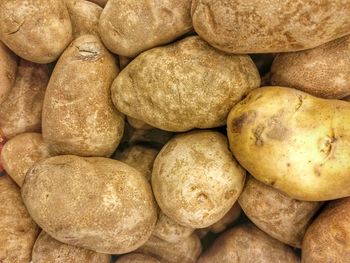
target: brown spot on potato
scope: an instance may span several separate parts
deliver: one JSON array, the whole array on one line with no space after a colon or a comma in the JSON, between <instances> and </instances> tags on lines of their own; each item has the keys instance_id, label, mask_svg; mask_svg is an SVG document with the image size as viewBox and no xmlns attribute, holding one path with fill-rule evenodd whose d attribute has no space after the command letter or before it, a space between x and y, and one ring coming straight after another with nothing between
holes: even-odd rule
<instances>
[{"instance_id":1,"label":"brown spot on potato","mask_svg":"<svg viewBox=\"0 0 350 263\"><path fill-rule=\"evenodd\" d=\"M231 125L232 131L232 132L239 133L241 132L244 124L251 122L256 118L256 112L254 111L248 111L250 112L245 112L241 115L233 120L232 127Z\"/></svg>"},{"instance_id":2,"label":"brown spot on potato","mask_svg":"<svg viewBox=\"0 0 350 263\"><path fill-rule=\"evenodd\" d=\"M262 138L262 133L264 132L265 128L266 127L262 125L258 125L256 129L254 130L255 144L256 146L260 147L264 145L264 142Z\"/></svg>"}]
</instances>

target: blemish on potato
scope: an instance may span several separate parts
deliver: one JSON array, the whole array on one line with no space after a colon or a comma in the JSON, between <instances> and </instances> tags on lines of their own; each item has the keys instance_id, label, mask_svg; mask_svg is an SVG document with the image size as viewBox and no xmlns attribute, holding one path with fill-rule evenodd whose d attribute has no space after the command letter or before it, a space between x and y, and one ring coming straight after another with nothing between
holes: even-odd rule
<instances>
[{"instance_id":1,"label":"blemish on potato","mask_svg":"<svg viewBox=\"0 0 350 263\"><path fill-rule=\"evenodd\" d=\"M257 115L255 111L248 111L250 112L245 112L237 118L233 119L231 128L232 130L232 132L239 133L241 133L243 126L244 125L252 121L256 118L256 114Z\"/></svg>"}]
</instances>

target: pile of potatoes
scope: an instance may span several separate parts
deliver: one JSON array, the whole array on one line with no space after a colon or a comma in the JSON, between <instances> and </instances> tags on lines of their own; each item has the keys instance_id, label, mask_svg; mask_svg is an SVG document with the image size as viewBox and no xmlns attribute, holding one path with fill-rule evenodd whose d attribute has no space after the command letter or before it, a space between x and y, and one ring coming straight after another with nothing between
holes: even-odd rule
<instances>
[{"instance_id":1,"label":"pile of potatoes","mask_svg":"<svg viewBox=\"0 0 350 263\"><path fill-rule=\"evenodd\" d=\"M350 0L301 1L211 0L94 0L0 0L0 263L223 263L349 263L350 257Z\"/></svg>"}]
</instances>

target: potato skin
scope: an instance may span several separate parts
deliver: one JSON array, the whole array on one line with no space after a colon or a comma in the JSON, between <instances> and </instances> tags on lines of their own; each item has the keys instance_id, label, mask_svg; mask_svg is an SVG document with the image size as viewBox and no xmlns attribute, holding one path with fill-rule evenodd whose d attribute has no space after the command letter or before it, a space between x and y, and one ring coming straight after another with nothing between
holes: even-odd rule
<instances>
[{"instance_id":1,"label":"potato skin","mask_svg":"<svg viewBox=\"0 0 350 263\"><path fill-rule=\"evenodd\" d=\"M145 50L171 42L182 35L188 32L192 29L191 14L190 15L191 5L191 0L146 0L142 1L134 0L109 0L106 5L102 13L99 26L101 38L108 49L117 54L128 57L133 57Z\"/></svg>"},{"instance_id":2,"label":"potato skin","mask_svg":"<svg viewBox=\"0 0 350 263\"><path fill-rule=\"evenodd\" d=\"M328 205L310 226L307 231L304 238L302 248L302 262L305 263L313 262L318 263L329 263L334 262L341 263L345 263L349 262L350 254L350 230L349 228L350 216L349 212L350 208L350 198L348 197L339 200L331 201Z\"/></svg>"},{"instance_id":3,"label":"potato skin","mask_svg":"<svg viewBox=\"0 0 350 263\"><path fill-rule=\"evenodd\" d=\"M129 253L131 254L124 255L118 259L115 263L161 263L161 262L154 258L148 255L146 255L139 253Z\"/></svg>"},{"instance_id":4,"label":"potato skin","mask_svg":"<svg viewBox=\"0 0 350 263\"><path fill-rule=\"evenodd\" d=\"M203 228L211 225L221 219L230 209L237 199L243 188L245 177L245 171L237 164L228 148L227 140L225 136L217 132L209 131L197 131L176 136L165 145L157 156L153 166L152 177L152 186L154 194L158 204L163 212L172 219L182 225L194 228Z\"/></svg>"},{"instance_id":5,"label":"potato skin","mask_svg":"<svg viewBox=\"0 0 350 263\"><path fill-rule=\"evenodd\" d=\"M80 263L84 262L95 263L110 263L111 259L111 255L98 253L85 249L65 244L58 241L49 236L48 234L43 231L42 230L34 245L32 255L32 263Z\"/></svg>"},{"instance_id":6,"label":"potato skin","mask_svg":"<svg viewBox=\"0 0 350 263\"><path fill-rule=\"evenodd\" d=\"M348 158L350 147L350 104L344 101L320 99L298 90L281 87L264 87L251 92L247 97L233 108L229 115L227 122L227 128L230 147L238 161L249 173L262 182L272 186L294 199L309 201L322 201L340 198L350 195L350 165Z\"/></svg>"},{"instance_id":7,"label":"potato skin","mask_svg":"<svg viewBox=\"0 0 350 263\"><path fill-rule=\"evenodd\" d=\"M266 234L251 224L243 224L235 227L227 231L219 237L209 249L199 258L198 263L212 263L216 262L225 263L237 262L252 263L296 263L300 261L294 253L291 248L276 240Z\"/></svg>"},{"instance_id":8,"label":"potato skin","mask_svg":"<svg viewBox=\"0 0 350 263\"><path fill-rule=\"evenodd\" d=\"M45 96L43 111L42 131L44 140L48 144L53 155L62 154L73 154L81 156L109 156L114 152L122 137L124 126L124 117L113 106L110 96L110 85L118 73L118 69L115 63L114 57L108 52L97 37L92 35L85 35L74 40L61 56L52 74Z\"/></svg>"},{"instance_id":9,"label":"potato skin","mask_svg":"<svg viewBox=\"0 0 350 263\"><path fill-rule=\"evenodd\" d=\"M273 63L271 71L271 84L275 85L292 87L311 94L315 96L332 99L340 99L350 95L350 35L345 37L335 40L313 49L292 53L278 54Z\"/></svg>"},{"instance_id":10,"label":"potato skin","mask_svg":"<svg viewBox=\"0 0 350 263\"><path fill-rule=\"evenodd\" d=\"M192 0L192 19L194 28L198 35L204 39L213 46L221 50L231 53L259 53L290 52L312 48L346 35L350 33L350 22L348 18L350 15L350 0L324 0L321 5L319 1L311 0L289 0L283 1L271 0Z\"/></svg>"},{"instance_id":11,"label":"potato skin","mask_svg":"<svg viewBox=\"0 0 350 263\"><path fill-rule=\"evenodd\" d=\"M144 244L150 236L156 223L156 209L150 185L144 177L135 169L116 160L94 157L86 158L70 155L63 155L46 159L35 164L28 173L22 187L22 196L25 204L33 219L40 225L42 229L55 239L68 244L83 247L100 253L115 254L126 253L134 250Z\"/></svg>"},{"instance_id":12,"label":"potato skin","mask_svg":"<svg viewBox=\"0 0 350 263\"><path fill-rule=\"evenodd\" d=\"M13 180L21 187L25 178L26 174L29 169L33 165L37 162L50 156L49 151L47 146L44 142L41 134L37 133L23 133L25 134L20 134L6 142L1 152L0 159L1 163L6 171Z\"/></svg>"},{"instance_id":13,"label":"potato skin","mask_svg":"<svg viewBox=\"0 0 350 263\"><path fill-rule=\"evenodd\" d=\"M301 201L290 198L272 187L264 184L251 177L249 177L241 194L238 200L247 217L259 228L272 237L286 244L300 248L306 230L311 222L312 218L318 210L322 204L322 202L311 202Z\"/></svg>"},{"instance_id":14,"label":"potato skin","mask_svg":"<svg viewBox=\"0 0 350 263\"><path fill-rule=\"evenodd\" d=\"M131 126L136 129L140 129L147 130L153 129L155 128L142 121L131 117L127 116L127 120L130 125Z\"/></svg>"},{"instance_id":15,"label":"potato skin","mask_svg":"<svg viewBox=\"0 0 350 263\"><path fill-rule=\"evenodd\" d=\"M242 97L252 89L260 86L260 77L255 65L247 55L228 55L211 47L197 36L192 36L167 46L154 48L141 54L136 58L121 72L112 84L112 97L114 104L119 110L127 115L145 122L159 129L178 132L190 130L194 128L212 128L224 125L229 111Z\"/></svg>"},{"instance_id":16,"label":"potato skin","mask_svg":"<svg viewBox=\"0 0 350 263\"><path fill-rule=\"evenodd\" d=\"M0 240L0 263L27 263L30 261L31 257L32 248L39 232L38 227L29 215L22 201L20 191L16 184L7 175L3 176L0 176Z\"/></svg>"},{"instance_id":17,"label":"potato skin","mask_svg":"<svg viewBox=\"0 0 350 263\"><path fill-rule=\"evenodd\" d=\"M10 50L1 42L0 43L0 105L8 95L15 81L17 70L17 58L14 53Z\"/></svg>"},{"instance_id":18,"label":"potato skin","mask_svg":"<svg viewBox=\"0 0 350 263\"><path fill-rule=\"evenodd\" d=\"M0 39L13 51L19 56L27 60L37 63L49 63L56 60L70 42L72 37L72 28L70 18L64 1L50 0L9 0L0 2Z\"/></svg>"}]
</instances>

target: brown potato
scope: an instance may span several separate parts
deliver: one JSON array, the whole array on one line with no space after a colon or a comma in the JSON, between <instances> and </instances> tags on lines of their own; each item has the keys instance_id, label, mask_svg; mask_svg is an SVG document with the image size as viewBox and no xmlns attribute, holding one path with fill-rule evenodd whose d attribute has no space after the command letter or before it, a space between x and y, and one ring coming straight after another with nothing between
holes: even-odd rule
<instances>
[{"instance_id":1,"label":"brown potato","mask_svg":"<svg viewBox=\"0 0 350 263\"><path fill-rule=\"evenodd\" d=\"M139 253L133 253L125 255L124 255L119 258L115 263L161 263L161 262L154 258L148 255L146 255Z\"/></svg>"},{"instance_id":2,"label":"brown potato","mask_svg":"<svg viewBox=\"0 0 350 263\"><path fill-rule=\"evenodd\" d=\"M21 60L19 64L15 83L6 100L0 105L0 126L6 138L9 139L21 133L30 132L39 132L41 129L41 118L43 103L45 92L50 75L49 69L48 65L41 65L23 60Z\"/></svg>"},{"instance_id":3,"label":"brown potato","mask_svg":"<svg viewBox=\"0 0 350 263\"><path fill-rule=\"evenodd\" d=\"M13 180L21 187L25 178L25 176L30 167L37 162L50 156L49 151L47 146L44 142L41 134L37 133L23 133L25 134L20 134L6 142L1 152L0 159L1 163L6 171Z\"/></svg>"},{"instance_id":4,"label":"brown potato","mask_svg":"<svg viewBox=\"0 0 350 263\"><path fill-rule=\"evenodd\" d=\"M39 232L38 226L35 223L30 217L22 201L20 191L16 184L6 175L4 176L0 176L0 263L27 263L30 261L31 257L32 248Z\"/></svg>"},{"instance_id":5,"label":"brown potato","mask_svg":"<svg viewBox=\"0 0 350 263\"><path fill-rule=\"evenodd\" d=\"M86 158L70 155L62 155L43 160L35 164L28 172L22 188L22 196L25 204L32 217L44 231L57 240L70 245L80 246L101 253L114 254L127 253L134 250L144 244L150 236L154 228L157 218L156 209L150 185L144 177L135 169L123 163L111 159L94 157Z\"/></svg>"},{"instance_id":6,"label":"brown potato","mask_svg":"<svg viewBox=\"0 0 350 263\"><path fill-rule=\"evenodd\" d=\"M0 105L8 95L15 81L17 70L17 58L14 53L12 53L1 41L0 44Z\"/></svg>"},{"instance_id":7,"label":"brown potato","mask_svg":"<svg viewBox=\"0 0 350 263\"><path fill-rule=\"evenodd\" d=\"M169 43L192 29L191 14L190 16L191 0L146 0L142 1L136 0L109 0L101 15L100 24L100 34L103 41L107 48L116 54L128 57L133 57L146 50L164 44Z\"/></svg>"},{"instance_id":8,"label":"brown potato","mask_svg":"<svg viewBox=\"0 0 350 263\"><path fill-rule=\"evenodd\" d=\"M210 44L217 48L230 53L256 53L289 52L312 48L341 37L350 34L350 0L324 0L321 5L319 1L303 0L288 0L284 1L252 0L192 0L192 19L194 28L197 33Z\"/></svg>"},{"instance_id":9,"label":"brown potato","mask_svg":"<svg viewBox=\"0 0 350 263\"><path fill-rule=\"evenodd\" d=\"M140 129L147 130L154 129L154 127L149 125L146 123L140 120L127 116L127 120L130 125L131 126L136 129Z\"/></svg>"},{"instance_id":10,"label":"brown potato","mask_svg":"<svg viewBox=\"0 0 350 263\"><path fill-rule=\"evenodd\" d=\"M227 231L219 237L209 249L199 258L198 263L230 263L234 262L255 263L296 263L300 261L294 253L291 248L276 240L266 234L251 224L245 224L233 228Z\"/></svg>"},{"instance_id":11,"label":"brown potato","mask_svg":"<svg viewBox=\"0 0 350 263\"><path fill-rule=\"evenodd\" d=\"M48 145L53 155L64 154L73 154L83 156L110 156L116 149L122 137L124 126L124 117L114 108L110 98L110 85L118 73L118 69L115 63L114 57L108 52L97 37L92 35L85 35L78 38L68 47L60 58L52 74L45 97L43 111L42 131L44 140Z\"/></svg>"},{"instance_id":12,"label":"brown potato","mask_svg":"<svg viewBox=\"0 0 350 263\"><path fill-rule=\"evenodd\" d=\"M13 51L19 56L27 60L37 63L50 63L57 59L72 39L72 27L69 15L64 1L50 0L7 0L5 1L0 1L0 39Z\"/></svg>"},{"instance_id":13,"label":"brown potato","mask_svg":"<svg viewBox=\"0 0 350 263\"><path fill-rule=\"evenodd\" d=\"M340 99L350 95L350 35L325 44L316 48L309 50L297 52L281 54L277 55L273 63L271 71L271 84L276 85L292 87L306 92L319 97L334 99Z\"/></svg>"},{"instance_id":14,"label":"brown potato","mask_svg":"<svg viewBox=\"0 0 350 263\"><path fill-rule=\"evenodd\" d=\"M211 47L197 36L192 36L165 47L158 47L143 53L136 58L121 72L112 84L112 98L115 106L123 113L160 129L177 132L190 130L194 128L212 128L224 125L229 111L247 92L260 86L260 77L255 65L248 55L228 55Z\"/></svg>"},{"instance_id":15,"label":"brown potato","mask_svg":"<svg viewBox=\"0 0 350 263\"><path fill-rule=\"evenodd\" d=\"M280 241L291 246L300 248L306 230L315 214L323 203L319 202L309 202L296 200L287 196L270 186L264 184L256 180L252 177L249 177L243 190L243 191L238 200L247 217L257 226L266 233Z\"/></svg>"},{"instance_id":16,"label":"brown potato","mask_svg":"<svg viewBox=\"0 0 350 263\"><path fill-rule=\"evenodd\" d=\"M32 257L32 263L84 263L82 262L91 263L111 263L111 255L98 253L86 249L73 246L62 243L56 240L51 237L46 233L42 231L37 239L33 248Z\"/></svg>"}]
</instances>

